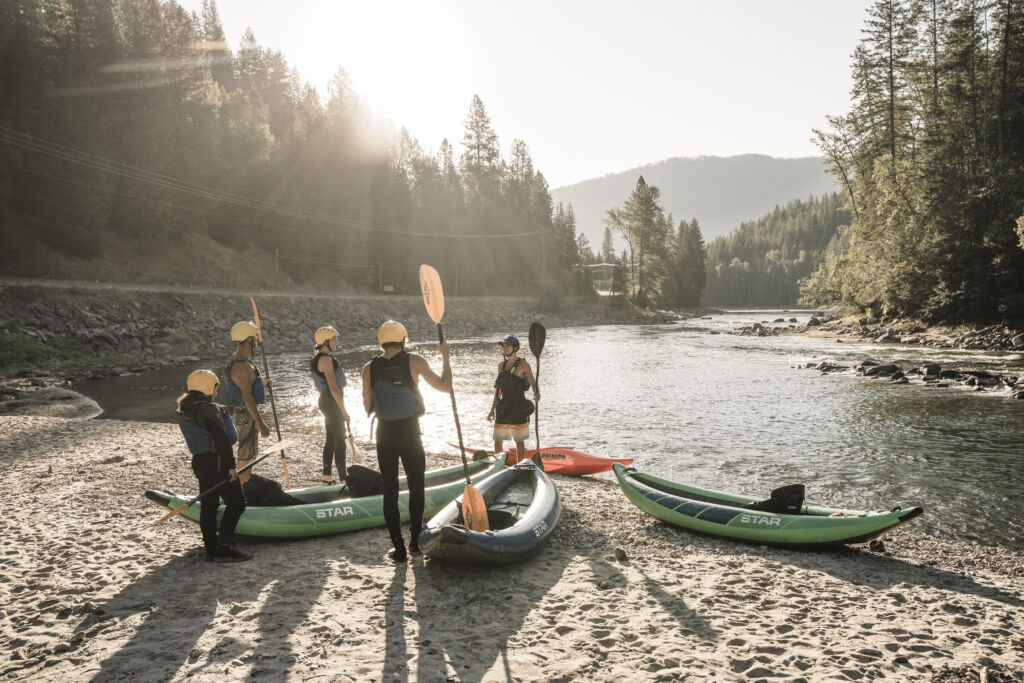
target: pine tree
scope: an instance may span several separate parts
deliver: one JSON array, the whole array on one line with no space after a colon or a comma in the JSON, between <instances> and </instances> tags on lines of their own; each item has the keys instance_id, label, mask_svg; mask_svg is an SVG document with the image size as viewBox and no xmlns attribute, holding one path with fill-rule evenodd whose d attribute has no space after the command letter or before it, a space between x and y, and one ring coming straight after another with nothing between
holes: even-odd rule
<instances>
[{"instance_id":1,"label":"pine tree","mask_svg":"<svg viewBox=\"0 0 1024 683\"><path fill-rule=\"evenodd\" d=\"M659 203L660 191L656 187L648 185L641 175L633 191L621 207L607 210L606 224L617 232L626 240L630 265L635 264L636 278L633 302L639 306L646 307L658 296L660 285L659 271L662 259L665 255L668 226L664 212Z\"/></svg>"}]
</instances>

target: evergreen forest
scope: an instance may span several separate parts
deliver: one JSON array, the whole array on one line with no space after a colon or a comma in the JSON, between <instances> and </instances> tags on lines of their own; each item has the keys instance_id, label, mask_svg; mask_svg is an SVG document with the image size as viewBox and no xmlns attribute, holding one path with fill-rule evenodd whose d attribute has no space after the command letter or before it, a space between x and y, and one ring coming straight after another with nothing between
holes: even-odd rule
<instances>
[{"instance_id":1,"label":"evergreen forest","mask_svg":"<svg viewBox=\"0 0 1024 683\"><path fill-rule=\"evenodd\" d=\"M870 8L852 64L853 86L850 111L829 118L829 127L813 132L844 192L852 220L845 234L849 249L832 253L802 287L805 303L839 302L848 307L936 321L980 322L1024 319L1024 44L1024 0L879 0Z\"/></svg>"},{"instance_id":2,"label":"evergreen forest","mask_svg":"<svg viewBox=\"0 0 1024 683\"><path fill-rule=\"evenodd\" d=\"M707 249L707 284L703 301L710 306L796 306L800 293L799 282L813 273L827 259L844 253L847 246L838 229L850 223L850 212L844 207L845 199L836 192L819 198L793 201L754 221L744 222L730 234L711 241Z\"/></svg>"},{"instance_id":3,"label":"evergreen forest","mask_svg":"<svg viewBox=\"0 0 1024 683\"><path fill-rule=\"evenodd\" d=\"M404 129L375 117L341 66L324 94L304 82L279 52L261 46L250 30L235 51L228 48L214 0L205 0L200 14L188 13L172 0L11 0L0 3L0 217L3 227L0 273L17 276L98 278L121 281L280 287L297 285L332 290L418 292L417 267L426 261L438 268L451 294L586 295L593 290L580 268L592 254L580 250L571 206L554 207L544 175L534 167L526 141L514 139L503 151L482 100L474 96L461 123L460 154L449 139L433 141L437 151L428 151Z\"/></svg>"}]
</instances>

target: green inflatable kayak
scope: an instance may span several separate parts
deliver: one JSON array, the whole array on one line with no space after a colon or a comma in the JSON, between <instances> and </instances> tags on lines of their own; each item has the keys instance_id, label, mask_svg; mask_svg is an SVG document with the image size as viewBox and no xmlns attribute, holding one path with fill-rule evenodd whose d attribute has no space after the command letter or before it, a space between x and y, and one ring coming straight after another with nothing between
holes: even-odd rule
<instances>
[{"instance_id":1,"label":"green inflatable kayak","mask_svg":"<svg viewBox=\"0 0 1024 683\"><path fill-rule=\"evenodd\" d=\"M794 548L811 548L865 542L909 521L923 512L921 507L870 512L802 505L799 514L778 513L748 508L759 502L748 497L700 489L658 478L638 471L634 468L615 464L613 470L626 497L642 510L663 521L691 532L753 543Z\"/></svg>"},{"instance_id":2,"label":"green inflatable kayak","mask_svg":"<svg viewBox=\"0 0 1024 683\"><path fill-rule=\"evenodd\" d=\"M353 498L346 496L341 485L325 487L321 486L304 489L289 489L287 493L303 501L300 505L273 507L247 506L236 528L236 534L259 538L303 538L385 526L382 495ZM466 481L462 464L455 466L427 472L425 476L425 501L424 520L429 519L464 491ZM471 479L477 482L504 469L504 457L468 462ZM191 497L151 490L145 493L146 498L159 506L170 510L187 503ZM409 521L407 478L400 477L399 507L403 522ZM183 511L180 516L198 524L202 502ZM222 504L218 514L218 520L224 509Z\"/></svg>"}]
</instances>

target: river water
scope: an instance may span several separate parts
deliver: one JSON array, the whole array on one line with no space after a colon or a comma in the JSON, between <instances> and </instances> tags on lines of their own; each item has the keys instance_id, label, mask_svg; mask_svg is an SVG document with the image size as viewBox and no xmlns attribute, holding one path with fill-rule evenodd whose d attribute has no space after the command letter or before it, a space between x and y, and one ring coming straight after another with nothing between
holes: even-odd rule
<instances>
[{"instance_id":1,"label":"river water","mask_svg":"<svg viewBox=\"0 0 1024 683\"><path fill-rule=\"evenodd\" d=\"M933 360L946 367L972 367L1024 375L1024 358L1020 354L904 348L803 337L743 337L726 333L737 327L782 316L807 322L806 312L734 312L665 325L549 329L540 367L542 398L539 413L542 445L574 446L589 452L634 459L640 470L703 487L766 497L772 488L789 483L805 483L809 502L871 510L921 504L927 512L911 523L915 530L962 540L1024 549L1024 525L1016 512L1024 508L1024 454L1021 447L1024 401L1013 401L1003 394L903 385L846 374L825 375L795 366L824 359L850 364L869 358L911 366ZM524 357L537 367L526 345L526 330L498 330L486 337L453 341L452 357L459 414L466 446L489 449L491 428L486 421L499 354L495 341L509 331L521 336ZM108 418L172 421L174 401L193 366L77 384L75 388L99 402ZM268 359L283 433L322 433L322 423L308 373L308 352L271 354ZM427 414L422 421L427 452L456 452L445 444L457 441L448 397L423 386ZM350 382L344 393L357 442L370 444L370 422L361 415L360 368L377 350L370 345L337 354ZM413 347L439 369L440 359L431 340L417 340ZM289 453L289 457L319 461L319 453Z\"/></svg>"}]
</instances>

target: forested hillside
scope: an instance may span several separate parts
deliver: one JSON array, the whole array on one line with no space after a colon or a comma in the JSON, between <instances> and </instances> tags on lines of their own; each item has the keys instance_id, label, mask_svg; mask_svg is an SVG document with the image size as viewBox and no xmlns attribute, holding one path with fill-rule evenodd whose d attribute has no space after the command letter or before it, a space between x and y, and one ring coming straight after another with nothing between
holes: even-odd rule
<instances>
[{"instance_id":1,"label":"forested hillside","mask_svg":"<svg viewBox=\"0 0 1024 683\"><path fill-rule=\"evenodd\" d=\"M429 151L404 131L375 120L341 67L324 95L304 82L277 51L260 45L250 31L235 51L228 48L213 0L205 2L201 16L189 14L173 1L147 0L23 0L0 3L0 239L0 275L276 286L298 283L326 289L353 288L373 292L389 284L399 293L417 290L416 268L424 261L437 266L452 294L571 292L579 259L571 208L557 221L546 179L533 165L526 142L515 139L503 151L482 101L474 96L464 122L453 121L459 150L448 140L431 141L437 151Z\"/></svg>"},{"instance_id":2,"label":"forested hillside","mask_svg":"<svg viewBox=\"0 0 1024 683\"><path fill-rule=\"evenodd\" d=\"M842 207L845 199L836 192L820 197L793 201L754 221L743 223L729 235L712 240L707 249L707 283L703 303L712 306L794 306L799 298L799 282L815 271L827 257L843 253L846 245L838 231L839 226L850 224L850 212Z\"/></svg>"},{"instance_id":3,"label":"forested hillside","mask_svg":"<svg viewBox=\"0 0 1024 683\"><path fill-rule=\"evenodd\" d=\"M869 11L862 40L853 57L852 106L848 112L830 118L830 127L815 133L833 173L842 187L852 214L849 251L831 256L803 289L807 302L839 301L851 307L940 320L983 321L1024 318L1024 126L1024 0L979 3L972 0L878 0Z\"/></svg>"},{"instance_id":4,"label":"forested hillside","mask_svg":"<svg viewBox=\"0 0 1024 683\"><path fill-rule=\"evenodd\" d=\"M594 246L600 242L609 200L627 195L633 188L639 175L661 190L661 199L665 212L698 219L705 238L710 240L728 233L743 221L750 220L796 198L826 194L836 189L835 179L829 175L823 159L819 157L784 159L755 154L731 157L672 158L620 173L612 174L553 190L553 199L574 205L578 229Z\"/></svg>"}]
</instances>

